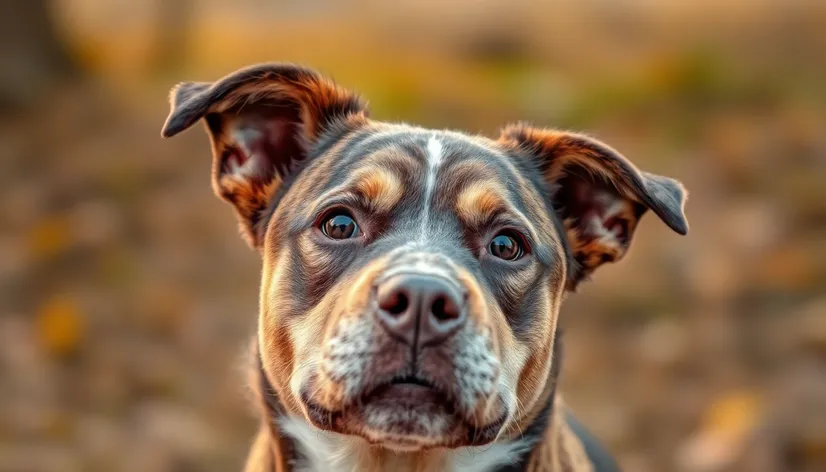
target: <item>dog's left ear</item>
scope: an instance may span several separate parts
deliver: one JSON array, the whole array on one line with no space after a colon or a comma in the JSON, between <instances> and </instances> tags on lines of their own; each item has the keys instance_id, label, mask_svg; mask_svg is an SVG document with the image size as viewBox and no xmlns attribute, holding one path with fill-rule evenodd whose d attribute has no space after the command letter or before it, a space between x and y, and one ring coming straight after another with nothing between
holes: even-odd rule
<instances>
[{"instance_id":1,"label":"dog's left ear","mask_svg":"<svg viewBox=\"0 0 826 472\"><path fill-rule=\"evenodd\" d=\"M579 267L572 268L569 275L569 289L575 288L578 282L589 275L603 263L617 261L625 255L639 220L649 208L676 233L687 235L688 225L684 212L686 192L678 181L665 177L639 171L631 162L606 144L583 135L560 131L534 128L523 125L504 127L499 141L517 150L535 163L549 185L554 209L563 224L572 253Z\"/></svg>"},{"instance_id":2,"label":"dog's left ear","mask_svg":"<svg viewBox=\"0 0 826 472\"><path fill-rule=\"evenodd\" d=\"M174 136L203 118L212 144L212 186L218 196L235 207L242 233L252 247L261 248L267 222L264 217L269 203L280 185L300 168L300 163L308 158L314 145L323 138L338 133L342 134L366 122L366 107L356 95L309 69L287 64L266 64L239 70L214 83L181 83L173 89L170 96L171 112L162 130L162 137Z\"/></svg>"}]
</instances>

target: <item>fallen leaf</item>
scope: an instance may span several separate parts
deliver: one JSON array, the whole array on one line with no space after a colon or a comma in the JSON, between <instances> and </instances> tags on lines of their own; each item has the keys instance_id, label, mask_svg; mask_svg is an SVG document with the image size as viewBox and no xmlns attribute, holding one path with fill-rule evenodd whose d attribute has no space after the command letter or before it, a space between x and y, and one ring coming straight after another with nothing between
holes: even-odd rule
<instances>
[{"instance_id":1,"label":"fallen leaf","mask_svg":"<svg viewBox=\"0 0 826 472\"><path fill-rule=\"evenodd\" d=\"M720 398L709 407L705 414L703 422L703 428L716 431L732 437L739 437L750 431L756 426L762 410L761 399L756 393L748 391L741 391L728 394Z\"/></svg>"},{"instance_id":2,"label":"fallen leaf","mask_svg":"<svg viewBox=\"0 0 826 472\"><path fill-rule=\"evenodd\" d=\"M28 240L30 252L34 257L45 259L55 256L66 250L69 245L71 238L70 230L68 222L64 218L56 217L52 217L40 221L30 232Z\"/></svg>"},{"instance_id":3,"label":"fallen leaf","mask_svg":"<svg viewBox=\"0 0 826 472\"><path fill-rule=\"evenodd\" d=\"M749 438L758 425L763 413L762 399L753 391L735 391L722 396L709 406L703 416L699 429L691 436L678 453L678 462L685 471L708 472L721 470L733 464L743 452Z\"/></svg>"},{"instance_id":4,"label":"fallen leaf","mask_svg":"<svg viewBox=\"0 0 826 472\"><path fill-rule=\"evenodd\" d=\"M64 357L74 354L79 347L82 337L82 321L80 312L74 301L66 297L56 297L46 302L38 311L36 323L37 336L44 350L50 355L56 357Z\"/></svg>"}]
</instances>

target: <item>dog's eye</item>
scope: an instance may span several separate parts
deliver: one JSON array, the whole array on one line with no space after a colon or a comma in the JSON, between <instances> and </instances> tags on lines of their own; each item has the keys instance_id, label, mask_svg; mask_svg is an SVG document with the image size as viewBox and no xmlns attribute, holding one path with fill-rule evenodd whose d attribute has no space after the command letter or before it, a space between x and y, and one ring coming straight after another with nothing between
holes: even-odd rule
<instances>
[{"instance_id":1,"label":"dog's eye","mask_svg":"<svg viewBox=\"0 0 826 472\"><path fill-rule=\"evenodd\" d=\"M360 232L359 228L354 219L348 214L342 211L328 216L323 221L321 228L323 233L329 238L339 240L347 239L357 237Z\"/></svg>"},{"instance_id":2,"label":"dog's eye","mask_svg":"<svg viewBox=\"0 0 826 472\"><path fill-rule=\"evenodd\" d=\"M521 258L524 254L524 250L520 242L519 238L509 232L497 234L491 241L489 247L490 254L496 257L504 260L513 261Z\"/></svg>"}]
</instances>

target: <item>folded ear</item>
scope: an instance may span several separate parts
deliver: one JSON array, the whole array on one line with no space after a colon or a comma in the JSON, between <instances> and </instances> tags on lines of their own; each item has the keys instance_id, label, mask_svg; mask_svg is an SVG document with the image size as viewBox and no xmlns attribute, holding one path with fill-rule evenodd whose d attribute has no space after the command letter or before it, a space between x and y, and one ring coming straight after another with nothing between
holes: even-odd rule
<instances>
[{"instance_id":1,"label":"folded ear","mask_svg":"<svg viewBox=\"0 0 826 472\"><path fill-rule=\"evenodd\" d=\"M549 185L554 209L563 224L572 253L579 266L572 271L569 277L569 288L573 289L579 281L591 274L601 264L620 260L626 253L639 220L648 209L652 210L663 222L676 232L683 235L689 230L684 211L686 192L677 180L639 171L631 162L606 144L582 135L560 131L534 128L523 125L513 125L502 130L500 142L517 150L535 163Z\"/></svg>"},{"instance_id":2,"label":"folded ear","mask_svg":"<svg viewBox=\"0 0 826 472\"><path fill-rule=\"evenodd\" d=\"M240 70L213 83L183 83L173 88L170 98L171 112L162 130L162 137L174 136L203 118L212 144L212 183L215 194L235 207L242 233L252 247L261 246L266 223L262 218L272 197L285 178L295 171L298 163L307 159L314 143L326 135L351 129L366 121L366 108L357 96L308 69L286 64L266 64Z\"/></svg>"}]
</instances>

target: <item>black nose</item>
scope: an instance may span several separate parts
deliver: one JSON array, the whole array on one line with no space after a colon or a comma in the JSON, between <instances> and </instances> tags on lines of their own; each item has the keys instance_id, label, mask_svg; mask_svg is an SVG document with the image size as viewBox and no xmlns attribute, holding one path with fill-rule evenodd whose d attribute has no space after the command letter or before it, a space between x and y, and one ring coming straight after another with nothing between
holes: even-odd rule
<instances>
[{"instance_id":1,"label":"black nose","mask_svg":"<svg viewBox=\"0 0 826 472\"><path fill-rule=\"evenodd\" d=\"M465 323L466 313L466 297L458 286L444 278L426 274L406 273L392 276L378 283L376 295L377 306L376 315L381 325L394 337L412 346L422 347L437 344L444 341L454 334Z\"/></svg>"}]
</instances>

